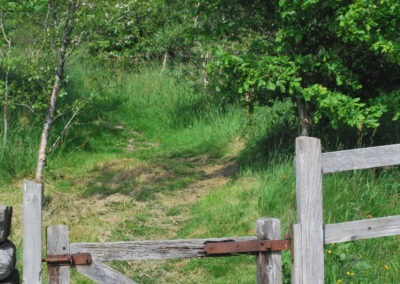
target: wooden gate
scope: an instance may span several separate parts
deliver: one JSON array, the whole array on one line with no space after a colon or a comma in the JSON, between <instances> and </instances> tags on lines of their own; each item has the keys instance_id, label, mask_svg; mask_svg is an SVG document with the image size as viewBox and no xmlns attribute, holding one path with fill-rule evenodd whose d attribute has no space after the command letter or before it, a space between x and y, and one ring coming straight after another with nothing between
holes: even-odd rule
<instances>
[{"instance_id":1,"label":"wooden gate","mask_svg":"<svg viewBox=\"0 0 400 284\"><path fill-rule=\"evenodd\" d=\"M70 266L74 266L79 272L99 283L136 283L103 263L107 261L165 259L204 257L215 256L207 253L206 246L211 243L224 243L229 242L234 246L241 246L245 242L259 240L259 246L268 246L259 250L241 251L256 254L257 258L257 283L282 283L280 250L285 246L291 249L293 262L292 267L292 284L324 283L324 245L328 244L394 235L400 235L400 215L356 221L332 224L323 224L322 191L322 174L344 171L396 165L400 165L400 144L342 151L321 153L321 143L319 139L307 137L298 137L296 141L296 180L297 224L293 225L292 236L289 243L282 243L280 235L280 222L276 219L261 219L257 221L257 236L236 238L123 242L95 243L68 243L68 228L64 226L52 226L47 228L47 256L55 256L66 255L69 260L75 253L90 253L91 260L90 264L74 264L72 260L70 265L54 265L49 267L49 283L70 283ZM24 220L24 225L29 224L24 230L24 245L35 243L34 249L36 254L29 253L29 245L24 252L24 264L30 265L28 270L24 270L24 279L41 279L41 266L38 267L37 255L39 250L35 241L38 237L37 222L35 226ZM30 206L38 206L39 202L34 198L32 202L25 202L24 196L24 212L35 212L36 216L41 212L37 208L33 210ZM279 242L281 246L275 252L272 248ZM25 257L31 257L35 255L31 262ZM269 244L267 240L277 240ZM37 233L31 235L32 230ZM234 255L228 251L227 255ZM30 217L24 215L24 219ZM31 185L36 188L35 184Z\"/></svg>"},{"instance_id":2,"label":"wooden gate","mask_svg":"<svg viewBox=\"0 0 400 284\"><path fill-rule=\"evenodd\" d=\"M275 243L283 243L280 239L280 220L272 219L258 219L257 224L257 237L214 238L208 239L192 239L170 240L144 241L118 242L90 243L68 243L68 227L63 225L47 227L47 251L49 264L48 275L49 283L70 283L70 266L75 267L79 272L98 283L137 283L109 266L103 262L112 261L155 260L211 257L216 256L234 256L240 253L254 253L257 258L257 283L281 283L281 247L275 248L270 244L275 242L271 240L279 240ZM66 256L75 256L89 253L91 257L90 263L81 265L71 262L66 266ZM213 247L221 245L221 251L212 252ZM59 258L58 264L55 258Z\"/></svg>"}]
</instances>

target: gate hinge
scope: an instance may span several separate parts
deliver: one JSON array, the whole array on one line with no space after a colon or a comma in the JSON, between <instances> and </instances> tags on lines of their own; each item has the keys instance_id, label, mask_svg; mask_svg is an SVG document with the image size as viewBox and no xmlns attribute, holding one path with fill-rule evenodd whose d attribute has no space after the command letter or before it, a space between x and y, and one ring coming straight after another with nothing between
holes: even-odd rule
<instances>
[{"instance_id":1,"label":"gate hinge","mask_svg":"<svg viewBox=\"0 0 400 284\"><path fill-rule=\"evenodd\" d=\"M88 253L77 253L73 254L68 254L52 255L48 255L47 258L42 260L42 261L47 263L50 266L64 266L85 265L90 265L92 262L92 258L90 254Z\"/></svg>"},{"instance_id":2,"label":"gate hinge","mask_svg":"<svg viewBox=\"0 0 400 284\"><path fill-rule=\"evenodd\" d=\"M217 255L236 254L247 253L270 252L277 251L290 250L291 246L291 243L289 239L284 240L261 240L247 241L243 241L215 242L207 242L204 247L204 250L207 255Z\"/></svg>"},{"instance_id":3,"label":"gate hinge","mask_svg":"<svg viewBox=\"0 0 400 284\"><path fill-rule=\"evenodd\" d=\"M285 235L285 240L263 240L241 241L232 241L212 242L212 241L205 243L204 250L207 256L214 256L232 254L252 254L262 252L274 252L279 251L290 250L292 256L293 258L293 248L292 244L293 236L293 226L291 226L290 234Z\"/></svg>"}]
</instances>

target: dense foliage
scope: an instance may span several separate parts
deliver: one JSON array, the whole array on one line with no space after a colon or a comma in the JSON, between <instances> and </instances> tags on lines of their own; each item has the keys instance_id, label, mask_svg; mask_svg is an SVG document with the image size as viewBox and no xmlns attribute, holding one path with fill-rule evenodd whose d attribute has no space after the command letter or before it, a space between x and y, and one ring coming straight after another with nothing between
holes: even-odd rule
<instances>
[{"instance_id":1,"label":"dense foliage","mask_svg":"<svg viewBox=\"0 0 400 284\"><path fill-rule=\"evenodd\" d=\"M293 173L293 140L300 133L320 137L325 151L400 142L400 0L110 0L0 0L0 137L0 200L19 208L21 203L20 178L31 178L38 156L39 137L48 116L53 90L57 89L56 111L48 128L48 147L43 151L49 158L45 173L46 203L43 216L46 224L69 223L71 241L116 241L138 239L193 238L254 235L254 219L264 216L281 218L284 233L295 220L295 183ZM331 223L398 214L399 202L398 167L389 167L377 170L333 174L324 178L324 222ZM326 246L325 283L399 283L398 237ZM154 283L156 278L173 283L254 283L254 257L242 257L144 264L120 263L111 265L141 283ZM286 284L290 278L290 255L282 256ZM21 222L17 222L13 237L20 238ZM77 283L87 283L74 274Z\"/></svg>"},{"instance_id":2,"label":"dense foliage","mask_svg":"<svg viewBox=\"0 0 400 284\"><path fill-rule=\"evenodd\" d=\"M188 68L180 76L219 100L222 110L231 104L241 103L251 114L256 106L272 106L280 101L292 104L291 115L297 115L304 134L310 134L310 130L328 126L338 129L351 127L359 135L375 133L383 121L396 123L400 116L400 51L399 32L400 4L395 0L310 0L306 1L288 0L263 1L191 0L182 1L162 0L98 1L80 0L78 9L74 14L74 27L67 66L80 63L113 68L116 73L127 68L139 69L143 62L162 64L162 72L168 65L184 63ZM48 104L63 29L71 0L59 1L36 0L32 1L1 1L0 72L0 91L3 107L3 121L9 120L25 127L33 121L38 125L43 121ZM75 112L88 106L93 99L104 100L106 95L97 90L67 93L68 73L64 81L57 106L56 125L62 128ZM92 80L104 80L98 73Z\"/></svg>"},{"instance_id":3,"label":"dense foliage","mask_svg":"<svg viewBox=\"0 0 400 284\"><path fill-rule=\"evenodd\" d=\"M276 5L276 21L269 46L264 44L264 52L259 53L259 45L249 46L239 49L226 48L217 52L216 58L211 67L211 71L218 76L217 89L230 96L238 94L238 98L261 104L279 99L291 99L299 104L306 103L306 111L312 116L315 123L327 118L334 127L346 124L361 131L365 128L377 128L384 113L396 121L399 117L400 111L398 88L400 80L399 75L399 44L397 36L400 26L397 20L400 16L399 3L395 1L323 1L279 1ZM245 94L246 99L239 94Z\"/></svg>"}]
</instances>

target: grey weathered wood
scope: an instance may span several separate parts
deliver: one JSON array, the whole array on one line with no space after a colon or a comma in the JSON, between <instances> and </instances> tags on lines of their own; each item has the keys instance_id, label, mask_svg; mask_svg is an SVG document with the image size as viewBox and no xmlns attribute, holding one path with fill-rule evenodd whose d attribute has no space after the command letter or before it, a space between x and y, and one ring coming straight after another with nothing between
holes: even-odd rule
<instances>
[{"instance_id":1,"label":"grey weathered wood","mask_svg":"<svg viewBox=\"0 0 400 284\"><path fill-rule=\"evenodd\" d=\"M98 261L93 261L92 265L80 265L76 266L77 271L99 284L136 284L136 282L110 267Z\"/></svg>"},{"instance_id":2,"label":"grey weathered wood","mask_svg":"<svg viewBox=\"0 0 400 284\"><path fill-rule=\"evenodd\" d=\"M42 185L33 181L29 181L25 180L23 188L23 269L23 282L31 284L41 283L42 279L42 214L41 210L42 198Z\"/></svg>"},{"instance_id":3,"label":"grey weathered wood","mask_svg":"<svg viewBox=\"0 0 400 284\"><path fill-rule=\"evenodd\" d=\"M11 275L15 268L16 258L16 249L14 244L10 241L6 241L1 244L0 245L0 280L3 280L7 278Z\"/></svg>"},{"instance_id":4,"label":"grey weathered wood","mask_svg":"<svg viewBox=\"0 0 400 284\"><path fill-rule=\"evenodd\" d=\"M68 254L70 253L69 248L68 227L64 225L48 226L47 229L47 255ZM70 284L70 266L48 266L48 283L55 284Z\"/></svg>"},{"instance_id":5,"label":"grey weathered wood","mask_svg":"<svg viewBox=\"0 0 400 284\"><path fill-rule=\"evenodd\" d=\"M357 149L323 153L322 156L322 168L324 173L327 173L343 171L387 166L398 165L400 164L400 144Z\"/></svg>"},{"instance_id":6,"label":"grey weathered wood","mask_svg":"<svg viewBox=\"0 0 400 284\"><path fill-rule=\"evenodd\" d=\"M322 179L321 156L321 144L319 139L308 137L298 137L296 140L296 187L297 213L298 223L301 224L301 240L299 246L295 246L294 254L302 254L295 260L301 262L295 264L295 268L300 270L301 274L300 279L293 279L294 283L301 283L305 284L314 283L324 283L324 262L323 239L323 222L322 199ZM299 273L295 273L296 277L299 277ZM300 237L296 234L294 238Z\"/></svg>"},{"instance_id":7,"label":"grey weathered wood","mask_svg":"<svg viewBox=\"0 0 400 284\"><path fill-rule=\"evenodd\" d=\"M298 253L298 251L301 251L302 235L301 228L301 224L293 224L292 229L292 264L291 275L292 283L295 284L301 283L302 275L300 267L300 264L305 261L307 261L302 259L303 257L302 253Z\"/></svg>"},{"instance_id":8,"label":"grey weathered wood","mask_svg":"<svg viewBox=\"0 0 400 284\"><path fill-rule=\"evenodd\" d=\"M10 206L8 206L0 205L0 243L4 242L10 234L11 228L12 211L12 207Z\"/></svg>"},{"instance_id":9,"label":"grey weathered wood","mask_svg":"<svg viewBox=\"0 0 400 284\"><path fill-rule=\"evenodd\" d=\"M138 260L176 259L179 258L189 258L206 257L204 250L205 243L209 241L235 241L256 240L256 237L242 237L238 238L221 238L199 239L166 240L142 241L118 242L88 243L70 243L70 249L71 253L81 252L84 253L90 253L95 260L102 261Z\"/></svg>"},{"instance_id":10,"label":"grey weathered wood","mask_svg":"<svg viewBox=\"0 0 400 284\"><path fill-rule=\"evenodd\" d=\"M365 239L387 236L400 235L400 215L398 216L393 216L363 220L332 224L325 224L325 244L344 242Z\"/></svg>"},{"instance_id":11,"label":"grey weathered wood","mask_svg":"<svg viewBox=\"0 0 400 284\"><path fill-rule=\"evenodd\" d=\"M270 252L268 253L259 253L257 257L257 284L282 284L282 273L281 252ZM259 240L277 240L281 239L280 220L273 218L266 219L261 219L257 220L256 229L256 235Z\"/></svg>"}]
</instances>

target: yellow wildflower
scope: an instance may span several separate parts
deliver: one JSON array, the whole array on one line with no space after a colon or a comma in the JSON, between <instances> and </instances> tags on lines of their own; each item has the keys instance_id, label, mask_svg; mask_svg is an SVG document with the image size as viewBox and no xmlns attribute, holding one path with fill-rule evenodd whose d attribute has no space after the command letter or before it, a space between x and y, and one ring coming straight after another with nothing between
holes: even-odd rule
<instances>
[{"instance_id":1,"label":"yellow wildflower","mask_svg":"<svg viewBox=\"0 0 400 284\"><path fill-rule=\"evenodd\" d=\"M336 284L340 284L344 282L343 281L342 279L338 279L336 282Z\"/></svg>"},{"instance_id":2,"label":"yellow wildflower","mask_svg":"<svg viewBox=\"0 0 400 284\"><path fill-rule=\"evenodd\" d=\"M389 265L384 265L384 268L387 272L390 268Z\"/></svg>"},{"instance_id":3,"label":"yellow wildflower","mask_svg":"<svg viewBox=\"0 0 400 284\"><path fill-rule=\"evenodd\" d=\"M329 254L332 254L332 250L327 250L328 255Z\"/></svg>"},{"instance_id":4,"label":"yellow wildflower","mask_svg":"<svg viewBox=\"0 0 400 284\"><path fill-rule=\"evenodd\" d=\"M349 277L354 275L354 272L348 272L350 271L346 272L346 276L350 276Z\"/></svg>"}]
</instances>

